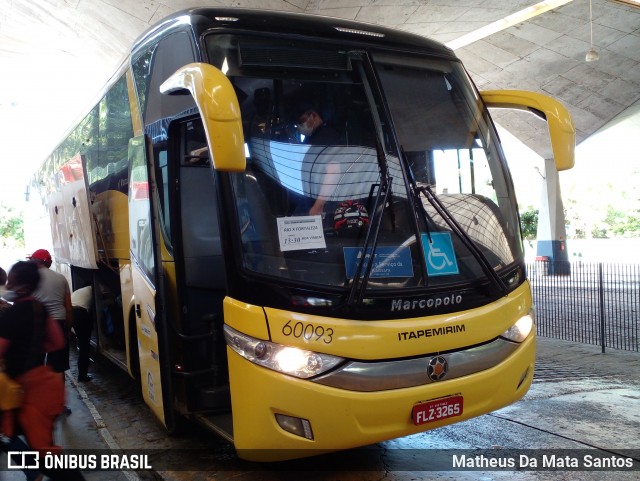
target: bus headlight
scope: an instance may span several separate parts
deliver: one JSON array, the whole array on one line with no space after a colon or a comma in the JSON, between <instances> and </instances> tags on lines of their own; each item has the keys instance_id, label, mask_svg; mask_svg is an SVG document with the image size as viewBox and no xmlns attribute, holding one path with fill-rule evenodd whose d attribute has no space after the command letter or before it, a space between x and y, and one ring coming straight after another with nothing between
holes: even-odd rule
<instances>
[{"instance_id":1,"label":"bus headlight","mask_svg":"<svg viewBox=\"0 0 640 481\"><path fill-rule=\"evenodd\" d=\"M341 357L301 349L254 338L225 325L224 330L225 339L228 346L244 358L254 363L267 368L300 378L308 378L325 372L332 369L344 361Z\"/></svg>"},{"instance_id":2,"label":"bus headlight","mask_svg":"<svg viewBox=\"0 0 640 481\"><path fill-rule=\"evenodd\" d=\"M534 326L535 314L533 308L528 314L522 317L512 326L499 336L508 340L520 343L528 337Z\"/></svg>"}]
</instances>

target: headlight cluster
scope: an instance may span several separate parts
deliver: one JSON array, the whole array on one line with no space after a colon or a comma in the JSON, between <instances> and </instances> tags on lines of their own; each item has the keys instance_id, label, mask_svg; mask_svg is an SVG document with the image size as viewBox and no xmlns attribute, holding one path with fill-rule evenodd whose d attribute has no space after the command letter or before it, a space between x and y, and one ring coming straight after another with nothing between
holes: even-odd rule
<instances>
[{"instance_id":1,"label":"headlight cluster","mask_svg":"<svg viewBox=\"0 0 640 481\"><path fill-rule=\"evenodd\" d=\"M300 378L307 378L321 374L333 368L343 362L344 358L282 345L254 338L225 325L224 330L225 339L228 346L247 360L264 367Z\"/></svg>"},{"instance_id":2,"label":"headlight cluster","mask_svg":"<svg viewBox=\"0 0 640 481\"><path fill-rule=\"evenodd\" d=\"M535 313L533 309L528 312L528 314L522 317L511 327L501 334L501 337L514 342L523 342L528 337L535 325Z\"/></svg>"}]
</instances>

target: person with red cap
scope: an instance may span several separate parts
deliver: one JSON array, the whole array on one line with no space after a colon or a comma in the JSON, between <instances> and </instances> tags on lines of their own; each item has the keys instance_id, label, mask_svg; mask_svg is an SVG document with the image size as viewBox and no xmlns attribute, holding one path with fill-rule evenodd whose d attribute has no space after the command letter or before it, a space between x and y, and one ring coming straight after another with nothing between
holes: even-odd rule
<instances>
[{"instance_id":1,"label":"person with red cap","mask_svg":"<svg viewBox=\"0 0 640 481\"><path fill-rule=\"evenodd\" d=\"M64 372L69 369L69 338L73 321L73 309L71 300L69 284L63 275L50 269L52 262L51 254L45 249L38 249L28 258L39 266L40 282L37 289L34 293L34 297L44 304L48 312L59 324L64 334L65 340L65 346L61 349L47 354L46 364L50 366L56 372L62 373L64 380ZM65 413L70 414L70 409L65 406Z\"/></svg>"}]
</instances>

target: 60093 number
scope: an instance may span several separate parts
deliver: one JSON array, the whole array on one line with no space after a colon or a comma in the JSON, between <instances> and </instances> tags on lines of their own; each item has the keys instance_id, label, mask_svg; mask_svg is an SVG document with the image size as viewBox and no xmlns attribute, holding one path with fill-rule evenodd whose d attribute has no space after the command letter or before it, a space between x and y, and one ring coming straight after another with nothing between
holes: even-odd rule
<instances>
[{"instance_id":1,"label":"60093 number","mask_svg":"<svg viewBox=\"0 0 640 481\"><path fill-rule=\"evenodd\" d=\"M334 332L332 328L325 328L324 326L311 324L298 321L296 322L289 320L282 328L282 334L285 336L292 336L296 338L303 338L308 341L314 340L318 342L323 342L327 344L332 343Z\"/></svg>"}]
</instances>

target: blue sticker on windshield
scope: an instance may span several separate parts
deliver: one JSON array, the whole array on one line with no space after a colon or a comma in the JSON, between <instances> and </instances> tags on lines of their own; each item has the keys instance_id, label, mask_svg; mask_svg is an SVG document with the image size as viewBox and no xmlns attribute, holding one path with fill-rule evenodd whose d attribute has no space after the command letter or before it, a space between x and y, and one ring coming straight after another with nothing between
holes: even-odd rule
<instances>
[{"instance_id":1,"label":"blue sticker on windshield","mask_svg":"<svg viewBox=\"0 0 640 481\"><path fill-rule=\"evenodd\" d=\"M372 267L370 277L413 277L413 272L411 253L409 246L380 246L376 248ZM358 264L362 259L364 249L357 247L343 247L345 266L347 278L351 279L355 276ZM364 276L364 268L360 275ZM370 253L365 256L368 258Z\"/></svg>"},{"instance_id":2,"label":"blue sticker on windshield","mask_svg":"<svg viewBox=\"0 0 640 481\"><path fill-rule=\"evenodd\" d=\"M429 235L425 234L421 234L423 249L427 265L427 271L429 276L449 275L454 275L460 273L457 263L450 232L436 232Z\"/></svg>"}]
</instances>

